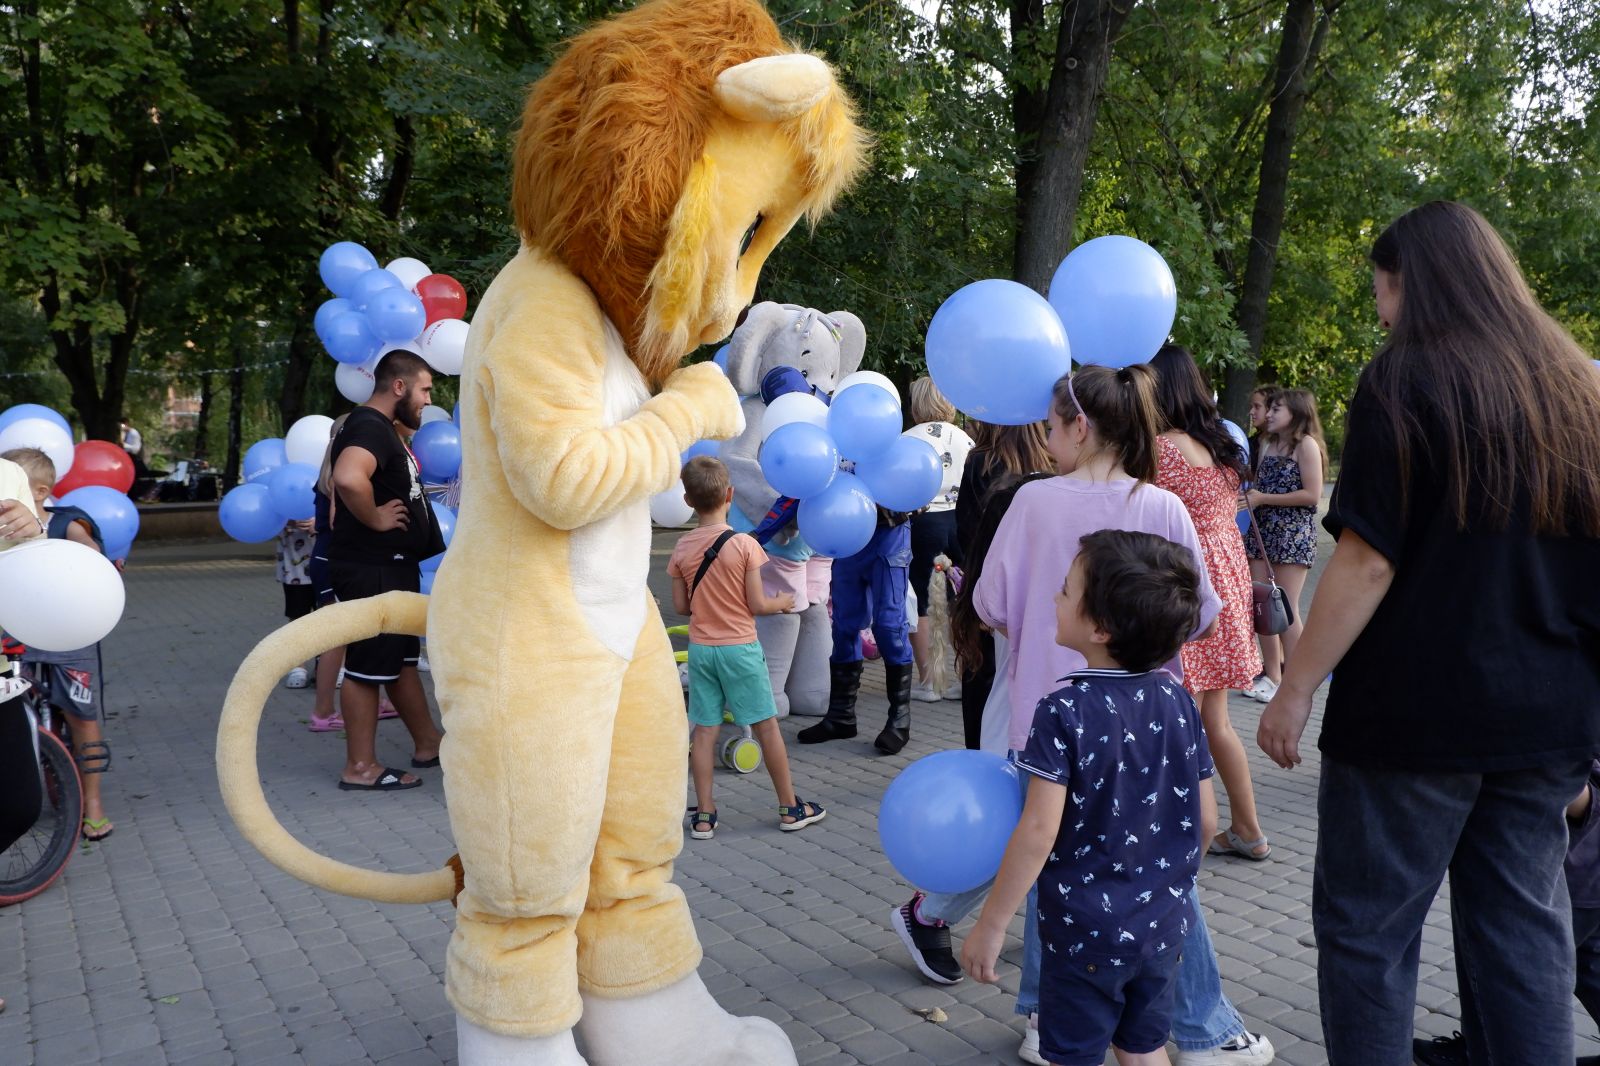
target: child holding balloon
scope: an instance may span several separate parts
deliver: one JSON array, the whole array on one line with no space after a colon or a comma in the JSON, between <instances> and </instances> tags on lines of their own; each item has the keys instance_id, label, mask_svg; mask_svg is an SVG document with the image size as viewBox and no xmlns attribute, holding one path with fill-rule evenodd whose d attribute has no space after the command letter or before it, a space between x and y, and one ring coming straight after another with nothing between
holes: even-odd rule
<instances>
[{"instance_id":1,"label":"child holding balloon","mask_svg":"<svg viewBox=\"0 0 1600 1066\"><path fill-rule=\"evenodd\" d=\"M1039 702L1016 766L1032 777L1022 813L981 916L962 947L962 966L977 979L992 984L1009 920L1036 880L1042 955L1039 1057L1057 1066L1098 1066L1111 1046L1121 1066L1168 1064L1165 1046L1172 1026L1180 953L1198 916L1191 892L1216 816L1211 780L1213 770L1199 713L1183 685L1161 665L1173 659L1201 618L1203 568L1190 548L1149 533L1107 529L1087 535L1054 599L1057 643L1085 662L1067 676L1065 685Z\"/></svg>"}]
</instances>

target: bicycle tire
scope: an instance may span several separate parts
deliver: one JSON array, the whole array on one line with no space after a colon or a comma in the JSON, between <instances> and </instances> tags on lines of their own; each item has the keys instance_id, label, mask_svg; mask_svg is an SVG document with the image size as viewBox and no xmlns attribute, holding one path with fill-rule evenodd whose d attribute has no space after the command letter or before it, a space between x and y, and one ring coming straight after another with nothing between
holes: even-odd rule
<instances>
[{"instance_id":1,"label":"bicycle tire","mask_svg":"<svg viewBox=\"0 0 1600 1066\"><path fill-rule=\"evenodd\" d=\"M73 756L60 738L46 728L38 731L40 758L44 789L40 817L33 827L0 855L0 906L18 903L46 890L60 877L77 849L83 818L83 796L80 776Z\"/></svg>"}]
</instances>

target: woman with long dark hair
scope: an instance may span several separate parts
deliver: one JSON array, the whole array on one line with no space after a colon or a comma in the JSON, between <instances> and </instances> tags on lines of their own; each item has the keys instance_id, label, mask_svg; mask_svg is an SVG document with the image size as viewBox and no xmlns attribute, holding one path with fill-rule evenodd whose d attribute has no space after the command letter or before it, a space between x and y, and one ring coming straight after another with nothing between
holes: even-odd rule
<instances>
[{"instance_id":1,"label":"woman with long dark hair","mask_svg":"<svg viewBox=\"0 0 1600 1066\"><path fill-rule=\"evenodd\" d=\"M1150 360L1157 375L1156 395L1165 428L1158 440L1158 485L1181 498L1194 524L1211 584L1223 601L1215 635L1182 646L1183 683L1197 701L1217 772L1228 798L1231 824L1211 842L1209 850L1260 861L1269 857L1272 849L1258 819L1246 750L1229 718L1228 693L1249 687L1263 665L1252 623L1251 575L1236 521L1242 480L1245 475L1245 455L1224 425L1192 355L1184 347L1168 344Z\"/></svg>"},{"instance_id":2,"label":"woman with long dark hair","mask_svg":"<svg viewBox=\"0 0 1600 1066\"><path fill-rule=\"evenodd\" d=\"M1258 730L1261 746L1281 767L1295 766L1315 687L1334 669L1320 739L1319 829L1313 899L1322 1017L1332 1066L1409 1064L1421 929L1437 889L1448 871L1463 1029L1469 1061L1529 1065L1573 1062L1574 957L1570 909L1562 869L1568 838L1563 809L1585 786L1591 757L1600 747L1600 377L1579 345L1540 307L1503 240L1481 216L1461 204L1434 201L1400 216L1371 249L1377 313L1390 334L1361 378L1350 406L1341 472L1325 525L1339 542L1318 587L1304 634Z\"/></svg>"}]
</instances>

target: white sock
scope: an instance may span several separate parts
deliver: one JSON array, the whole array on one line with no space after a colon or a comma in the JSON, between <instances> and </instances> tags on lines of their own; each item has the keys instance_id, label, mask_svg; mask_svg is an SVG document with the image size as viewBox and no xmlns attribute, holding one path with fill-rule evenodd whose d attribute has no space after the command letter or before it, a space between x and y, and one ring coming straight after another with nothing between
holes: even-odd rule
<instances>
[{"instance_id":1,"label":"white sock","mask_svg":"<svg viewBox=\"0 0 1600 1066\"><path fill-rule=\"evenodd\" d=\"M520 1037L493 1032L471 1022L457 1014L458 1058L460 1066L588 1066L587 1061L577 1050L571 1029L546 1037Z\"/></svg>"},{"instance_id":2,"label":"white sock","mask_svg":"<svg viewBox=\"0 0 1600 1066\"><path fill-rule=\"evenodd\" d=\"M775 1023L759 1017L746 1018L730 1015L717 1004L697 974L692 974L659 991L629 998L606 998L584 995L584 1013L577 1026L592 1066L731 1066L796 1066L797 1061L789 1039Z\"/></svg>"}]
</instances>

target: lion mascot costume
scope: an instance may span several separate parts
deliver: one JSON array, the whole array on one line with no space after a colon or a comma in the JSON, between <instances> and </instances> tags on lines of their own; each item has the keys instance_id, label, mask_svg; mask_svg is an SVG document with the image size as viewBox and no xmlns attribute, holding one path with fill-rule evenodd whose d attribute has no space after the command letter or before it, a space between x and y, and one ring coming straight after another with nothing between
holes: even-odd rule
<instances>
[{"instance_id":1,"label":"lion mascot costume","mask_svg":"<svg viewBox=\"0 0 1600 1066\"><path fill-rule=\"evenodd\" d=\"M681 844L687 737L683 700L668 640L646 583L650 548L649 497L676 484L681 452L699 439L736 437L744 428L737 394L715 365L679 366L694 347L726 337L753 296L759 272L772 249L803 216L816 220L862 167L866 138L828 64L789 45L757 0L653 0L578 35L531 91L515 149L513 199L522 247L486 292L474 317L461 383L464 500L451 548L428 599L403 592L337 605L285 627L256 648L233 681L219 732L218 763L224 797L243 835L288 872L329 890L387 901L456 900L458 918L445 973L465 1066L762 1066L795 1062L788 1040L772 1022L725 1014L696 975L701 953L687 904L670 873ZM446 735L440 757L458 860L432 875L399 875L360 870L308 851L276 823L255 774L255 731L282 662L377 633L426 631Z\"/></svg>"}]
</instances>

